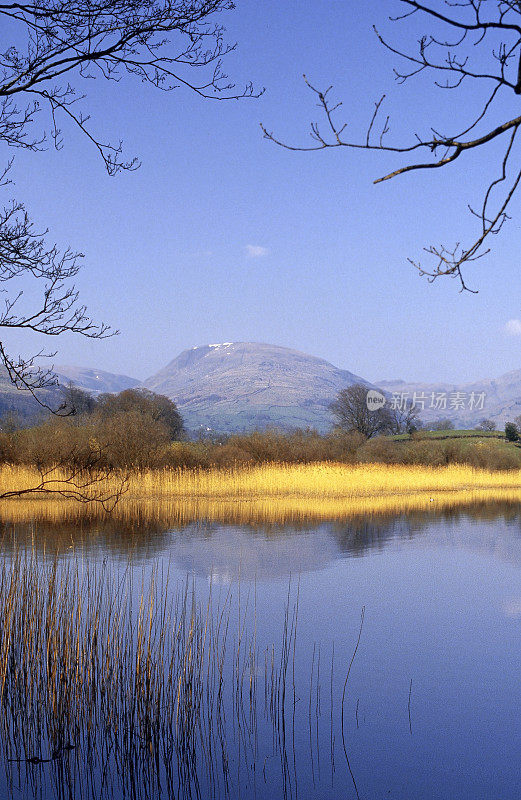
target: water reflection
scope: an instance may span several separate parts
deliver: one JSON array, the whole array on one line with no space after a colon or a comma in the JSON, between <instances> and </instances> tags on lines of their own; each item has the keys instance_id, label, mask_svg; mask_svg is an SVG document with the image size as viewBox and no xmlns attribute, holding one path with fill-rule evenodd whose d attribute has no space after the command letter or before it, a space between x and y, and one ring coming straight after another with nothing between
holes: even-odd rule
<instances>
[{"instance_id":1,"label":"water reflection","mask_svg":"<svg viewBox=\"0 0 521 800\"><path fill-rule=\"evenodd\" d=\"M203 519L184 524L167 516L151 517L145 514L119 516L115 514L102 517L85 515L77 519L52 521L45 517L29 522L0 521L0 546L5 554L22 548L47 557L81 555L94 559L113 558L138 562L160 557L167 557L181 570L227 582L241 573L245 579L274 579L323 569L339 558L363 556L367 553L410 545L460 548L472 551L485 551L494 557L521 566L521 505L516 502L498 502L414 512L371 516L362 515L321 523L301 521L284 525L275 523L225 524Z\"/></svg>"},{"instance_id":2,"label":"water reflection","mask_svg":"<svg viewBox=\"0 0 521 800\"><path fill-rule=\"evenodd\" d=\"M0 542L4 556L0 582L0 730L6 758L6 783L0 782L0 795L16 798L135 797L253 798L412 798L474 800L479 797L518 797L521 699L521 505L506 501L370 514L353 514L316 522L300 518L289 523L259 518L188 518L184 512L162 508L102 517L35 514L33 520L2 517ZM28 555L34 572L11 584L13 562ZM68 586L56 594L51 571L71 576ZM351 665L363 606L366 614L359 649ZM77 575L92 598L78 604ZM144 636L152 656L135 657ZM96 591L95 571L105 579L101 594ZM154 603L140 603L141 586ZM99 611L99 627L90 621L92 609ZM173 652L173 672L162 672ZM198 667L194 653L208 654ZM48 611L58 597L57 614Z\"/></svg>"}]
</instances>

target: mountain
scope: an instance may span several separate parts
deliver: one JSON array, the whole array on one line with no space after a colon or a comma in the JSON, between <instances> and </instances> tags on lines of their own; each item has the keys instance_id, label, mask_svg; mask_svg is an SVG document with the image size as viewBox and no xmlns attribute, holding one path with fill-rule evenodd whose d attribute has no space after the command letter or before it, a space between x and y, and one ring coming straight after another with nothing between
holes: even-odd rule
<instances>
[{"instance_id":1,"label":"mountain","mask_svg":"<svg viewBox=\"0 0 521 800\"><path fill-rule=\"evenodd\" d=\"M132 388L138 386L140 382L130 377L92 369L72 366L59 366L54 371L62 388L70 383L94 395L106 392L119 392L127 388ZM48 411L27 391L18 390L12 383L5 368L0 366L0 418L7 414L13 414L22 424L34 424L48 415ZM50 408L58 409L63 401L63 394L60 387L51 387L44 390L40 390L36 393L40 401Z\"/></svg>"},{"instance_id":2,"label":"mountain","mask_svg":"<svg viewBox=\"0 0 521 800\"><path fill-rule=\"evenodd\" d=\"M287 429L310 426L322 431L329 430L333 421L328 407L340 390L354 383L370 384L364 379L348 371L339 369L325 360L280 346L255 343L238 342L205 345L185 350L162 369L143 383L145 387L155 392L166 395L176 402L188 429L193 430L199 428L231 432L272 426Z\"/></svg>"},{"instance_id":3,"label":"mountain","mask_svg":"<svg viewBox=\"0 0 521 800\"><path fill-rule=\"evenodd\" d=\"M0 419L11 415L18 421L24 424L33 424L45 417L47 412L34 398L28 391L19 391L12 383L4 367L0 367ZM42 402L53 408L58 408L63 400L63 395L55 388L38 391L38 396Z\"/></svg>"},{"instance_id":4,"label":"mountain","mask_svg":"<svg viewBox=\"0 0 521 800\"><path fill-rule=\"evenodd\" d=\"M58 366L55 370L63 387L70 382L93 394L116 392L140 386L168 396L176 402L189 430L207 430L229 432L275 427L288 430L298 427L313 427L322 432L329 431L333 421L328 406L341 389L356 383L379 388L391 398L417 399L422 419L427 423L439 418L451 419L459 428L473 427L484 417L494 420L498 428L521 414L521 370L512 371L497 378L459 384L438 382L426 383L398 380L384 380L372 384L360 376L338 368L326 360L276 345L238 342L206 345L186 350L142 384L133 377L77 366ZM0 417L11 411L23 422L31 423L46 413L27 392L18 391L12 385L4 368L0 370ZM50 407L57 408L63 399L59 388L37 393Z\"/></svg>"},{"instance_id":5,"label":"mountain","mask_svg":"<svg viewBox=\"0 0 521 800\"><path fill-rule=\"evenodd\" d=\"M489 418L495 422L498 429L504 427L505 422L513 420L516 416L521 415L521 370L514 370L495 379L486 378L479 381L463 384L406 382L402 380L388 380L380 381L376 384L385 392L409 399L422 397L425 401L425 409L420 411L422 419L427 423L439 418L450 419L460 428L474 427L482 418ZM446 408L439 408L440 404L446 404Z\"/></svg>"},{"instance_id":6,"label":"mountain","mask_svg":"<svg viewBox=\"0 0 521 800\"><path fill-rule=\"evenodd\" d=\"M99 370L74 366L56 366L54 370L62 386L67 386L70 382L77 387L93 394L106 393L117 393L129 388L134 388L140 385L140 381L125 375L116 374Z\"/></svg>"},{"instance_id":7,"label":"mountain","mask_svg":"<svg viewBox=\"0 0 521 800\"><path fill-rule=\"evenodd\" d=\"M223 343L196 347L182 353L144 383L144 387L168 396L176 402L188 428L192 430L199 428L230 432L271 426L287 429L310 426L323 432L329 430L333 422L328 406L341 389L355 383L379 387L390 399L393 395L409 400L415 396L423 420L428 423L438 418L451 419L459 428L472 428L484 417L494 420L498 428L521 413L521 370L512 371L497 378L459 384L438 382L426 383L388 380L372 383L348 371L340 369L325 360L279 346L254 343Z\"/></svg>"}]
</instances>

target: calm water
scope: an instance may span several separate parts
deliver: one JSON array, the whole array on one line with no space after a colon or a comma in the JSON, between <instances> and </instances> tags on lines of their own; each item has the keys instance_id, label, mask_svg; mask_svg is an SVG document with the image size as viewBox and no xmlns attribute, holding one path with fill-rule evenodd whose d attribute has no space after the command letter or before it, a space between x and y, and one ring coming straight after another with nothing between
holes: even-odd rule
<instances>
[{"instance_id":1,"label":"calm water","mask_svg":"<svg viewBox=\"0 0 521 800\"><path fill-rule=\"evenodd\" d=\"M168 575L168 593L186 586L203 608L211 591L213 614L227 606L230 624L225 670L233 672L234 652L243 630L256 651L257 696L253 715L248 697L237 712L232 680L225 687L224 745L216 741L216 763L202 750L193 755L198 781L184 781L178 774L164 783L164 754L152 754L154 781L138 773L134 781L108 761L97 763L95 747L85 764L78 749L52 763L5 762L0 797L119 797L314 798L412 799L517 798L521 792L521 509L515 506L486 506L443 515L427 514L292 527L228 526L201 521L178 530L141 523L130 530L114 521L88 526L4 525L2 539L3 559L10 560L14 550L32 552L43 565L58 556L59 564L99 565L114 583L132 574L136 587L155 570ZM286 695L274 713L265 678L284 656L284 624L290 629ZM75 759L73 780L63 759ZM46 747L44 737L32 746ZM26 753L44 758L48 752Z\"/></svg>"}]
</instances>

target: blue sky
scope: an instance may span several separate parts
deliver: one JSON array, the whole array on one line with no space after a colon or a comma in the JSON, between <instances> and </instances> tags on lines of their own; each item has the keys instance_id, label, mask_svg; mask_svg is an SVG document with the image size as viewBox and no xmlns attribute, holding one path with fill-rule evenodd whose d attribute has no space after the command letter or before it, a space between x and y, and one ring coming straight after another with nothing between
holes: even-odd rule
<instances>
[{"instance_id":1,"label":"blue sky","mask_svg":"<svg viewBox=\"0 0 521 800\"><path fill-rule=\"evenodd\" d=\"M397 87L391 70L397 59L380 47L371 29L372 23L400 40L408 30L388 24L386 15L398 6L388 0L361 2L331 0L238 0L236 10L225 17L229 40L239 43L225 67L238 84L250 80L267 91L259 100L206 102L181 89L166 94L128 79L116 87L98 80L87 83L93 127L102 137L124 141L127 155L138 154L143 164L137 172L108 178L93 148L77 132L64 126L65 145L62 151L17 155L13 175L16 185L3 192L24 199L34 219L50 229L54 241L83 250L87 257L77 284L92 315L122 330L120 337L94 342L73 335L59 339L56 362L91 366L145 378L189 346L224 341L261 341L292 347L321 357L372 380L389 379L465 381L521 368L521 326L507 322L521 318L519 198L512 208L517 214L494 243L493 253L469 269L466 276L479 295L460 294L454 281L446 280L430 285L406 263L426 244L457 240L475 230L466 203L478 200L483 182L493 163L493 146L442 171L404 176L374 187L372 180L400 164L394 157L342 150L304 154L281 150L261 137L260 121L290 142L305 142L310 121L319 117L313 100L302 79L303 72L320 88L333 83L354 136L363 136L374 102L384 92L397 131L423 130L454 117L466 121L468 108L480 97L473 87L458 106L454 94L431 89L421 80ZM31 350L31 341L15 336L5 341L13 349Z\"/></svg>"}]
</instances>

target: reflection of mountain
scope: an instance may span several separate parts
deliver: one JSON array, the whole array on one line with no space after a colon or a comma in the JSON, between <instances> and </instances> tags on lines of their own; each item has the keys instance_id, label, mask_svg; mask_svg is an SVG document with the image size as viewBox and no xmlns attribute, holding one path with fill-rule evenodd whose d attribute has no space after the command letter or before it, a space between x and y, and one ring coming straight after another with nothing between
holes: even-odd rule
<instances>
[{"instance_id":1,"label":"reflection of mountain","mask_svg":"<svg viewBox=\"0 0 521 800\"><path fill-rule=\"evenodd\" d=\"M321 524L307 523L287 525L225 524L203 520L188 524L175 524L146 518L124 519L109 516L103 520L84 518L81 523L40 521L16 523L5 522L0 525L0 545L5 552L18 549L34 551L38 555L63 556L80 553L94 561L108 557L137 560L167 558L183 571L208 576L225 583L239 575L246 580L267 580L325 569L340 557L361 557L370 552L392 548L447 547L486 554L521 567L521 509L518 503L475 504L458 510L451 509L376 517L364 516L353 517L348 521L333 521Z\"/></svg>"},{"instance_id":2,"label":"reflection of mountain","mask_svg":"<svg viewBox=\"0 0 521 800\"><path fill-rule=\"evenodd\" d=\"M335 537L331 535L330 525L315 526L310 530L287 528L252 529L246 526L236 527L201 522L177 532L171 544L170 554L177 566L184 570L214 578L218 582L226 583L240 576L247 580L255 579L264 580L317 571L324 568L339 557L339 549Z\"/></svg>"}]
</instances>

